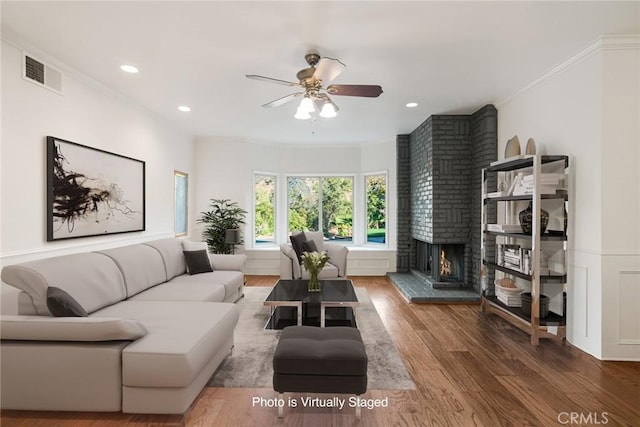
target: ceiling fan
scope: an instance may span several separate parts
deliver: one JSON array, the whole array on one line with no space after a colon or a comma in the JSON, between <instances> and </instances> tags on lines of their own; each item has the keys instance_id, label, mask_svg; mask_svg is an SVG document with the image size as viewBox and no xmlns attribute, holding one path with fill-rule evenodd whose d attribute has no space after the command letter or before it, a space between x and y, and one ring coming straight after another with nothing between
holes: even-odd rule
<instances>
[{"instance_id":1,"label":"ceiling fan","mask_svg":"<svg viewBox=\"0 0 640 427\"><path fill-rule=\"evenodd\" d=\"M305 59L309 67L300 70L296 75L298 83L256 75L245 75L250 79L265 81L303 89L301 92L296 92L262 105L262 107L268 108L280 106L297 98L302 98L296 113L294 117L300 119L310 119L313 112L318 111L321 117L333 117L337 115L338 108L328 95L344 96L377 97L383 92L380 85L347 85L335 84L324 86L343 72L346 67L341 61L332 58L322 57L316 52L310 52L305 55Z\"/></svg>"}]
</instances>

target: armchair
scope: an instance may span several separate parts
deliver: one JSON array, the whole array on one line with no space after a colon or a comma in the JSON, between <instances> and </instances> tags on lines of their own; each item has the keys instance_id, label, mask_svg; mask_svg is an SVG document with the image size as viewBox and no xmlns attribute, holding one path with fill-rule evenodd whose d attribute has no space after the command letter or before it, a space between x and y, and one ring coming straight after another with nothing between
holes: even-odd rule
<instances>
[{"instance_id":1,"label":"armchair","mask_svg":"<svg viewBox=\"0 0 640 427\"><path fill-rule=\"evenodd\" d=\"M298 255L294 249L295 244L294 241L313 241L319 251L326 251L330 258L326 265L321 271L319 275L319 279L347 279L347 262L348 248L343 245L332 243L325 243L321 232L302 232L292 234L292 244L282 244L280 247L280 279L309 279L309 274L306 269L302 266Z\"/></svg>"}]
</instances>

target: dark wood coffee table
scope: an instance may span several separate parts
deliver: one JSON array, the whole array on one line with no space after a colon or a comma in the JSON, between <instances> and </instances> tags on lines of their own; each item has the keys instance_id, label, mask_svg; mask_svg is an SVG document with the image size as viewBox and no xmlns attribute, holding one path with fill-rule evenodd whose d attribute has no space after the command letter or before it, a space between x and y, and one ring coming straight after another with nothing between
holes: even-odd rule
<instances>
[{"instance_id":1,"label":"dark wood coffee table","mask_svg":"<svg viewBox=\"0 0 640 427\"><path fill-rule=\"evenodd\" d=\"M352 282L348 280L321 280L321 292L308 292L308 280L279 280L264 302L264 306L270 306L271 314L265 329L282 329L287 326L297 325L324 326L346 326L357 327L355 316L356 307L360 304L355 293Z\"/></svg>"}]
</instances>

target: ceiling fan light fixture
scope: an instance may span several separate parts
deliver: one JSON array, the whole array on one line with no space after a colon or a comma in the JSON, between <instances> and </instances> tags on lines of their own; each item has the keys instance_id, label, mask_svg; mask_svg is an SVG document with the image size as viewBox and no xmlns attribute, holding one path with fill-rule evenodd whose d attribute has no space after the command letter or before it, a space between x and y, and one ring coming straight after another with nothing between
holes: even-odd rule
<instances>
[{"instance_id":1,"label":"ceiling fan light fixture","mask_svg":"<svg viewBox=\"0 0 640 427\"><path fill-rule=\"evenodd\" d=\"M338 115L334 106L331 102L328 102L324 104L320 113L320 116L324 118L330 118L335 117Z\"/></svg>"},{"instance_id":2,"label":"ceiling fan light fixture","mask_svg":"<svg viewBox=\"0 0 640 427\"><path fill-rule=\"evenodd\" d=\"M301 102L298 108L303 110L307 112L307 113L311 113L315 111L315 107L314 107L312 99L308 96L305 96L301 101Z\"/></svg>"},{"instance_id":3,"label":"ceiling fan light fixture","mask_svg":"<svg viewBox=\"0 0 640 427\"><path fill-rule=\"evenodd\" d=\"M311 118L311 116L309 112L303 108L302 109L302 105L300 106L299 106L294 117L295 118L301 120L306 120Z\"/></svg>"}]
</instances>

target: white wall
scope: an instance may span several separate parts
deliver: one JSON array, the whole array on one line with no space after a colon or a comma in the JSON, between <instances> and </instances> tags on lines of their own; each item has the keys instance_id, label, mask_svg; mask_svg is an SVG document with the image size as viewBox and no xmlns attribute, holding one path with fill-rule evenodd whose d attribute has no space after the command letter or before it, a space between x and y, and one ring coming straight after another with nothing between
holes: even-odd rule
<instances>
[{"instance_id":1,"label":"white wall","mask_svg":"<svg viewBox=\"0 0 640 427\"><path fill-rule=\"evenodd\" d=\"M42 53L29 48L29 54L64 71L63 96L22 79L22 51L15 42L2 41L2 112L1 149L0 264L4 265L45 257L173 236L173 171L177 169L193 175L193 138L184 132L172 128L151 113ZM100 237L91 237L53 242L46 242L46 135L49 135L145 161L146 165L146 231ZM3 296L14 289L3 284Z\"/></svg>"},{"instance_id":2,"label":"white wall","mask_svg":"<svg viewBox=\"0 0 640 427\"><path fill-rule=\"evenodd\" d=\"M516 134L522 142L533 136L540 153L570 155L570 183L568 301L568 341L599 358L640 360L640 319L637 308L640 301L640 245L639 214L640 198L638 117L640 117L638 79L640 72L638 57L638 37L627 39L605 38L554 69L512 97L498 104L498 122L499 154L503 153L507 140ZM626 342L619 344L618 331L624 330Z\"/></svg>"},{"instance_id":3,"label":"white wall","mask_svg":"<svg viewBox=\"0 0 640 427\"><path fill-rule=\"evenodd\" d=\"M640 69L640 37L628 40L604 39L602 53L603 61L602 174L603 178L602 197L602 355L605 359L640 360L640 260L640 161Z\"/></svg>"},{"instance_id":4,"label":"white wall","mask_svg":"<svg viewBox=\"0 0 640 427\"><path fill-rule=\"evenodd\" d=\"M196 166L195 209L192 221L203 211L208 209L209 200L227 198L238 202L241 207L249 212L244 232L246 246L243 250L248 256L246 272L250 274L266 274L279 275L279 251L278 247L264 248L252 248L253 172L270 172L279 174L277 209L286 212L286 175L291 174L356 174L355 191L358 197L362 197L363 183L362 173L388 171L388 219L387 227L389 245L385 248L352 246L349 255L349 275L379 275L395 270L395 200L396 196L395 165L395 140L384 144L332 146L294 146L287 144L267 144L262 142L220 137L196 138L195 148ZM286 215L279 215L277 238L279 242L286 242L288 238L286 230ZM361 210L363 203L354 203L354 216L365 215ZM193 231L193 236L199 236L202 228L198 227Z\"/></svg>"}]
</instances>

